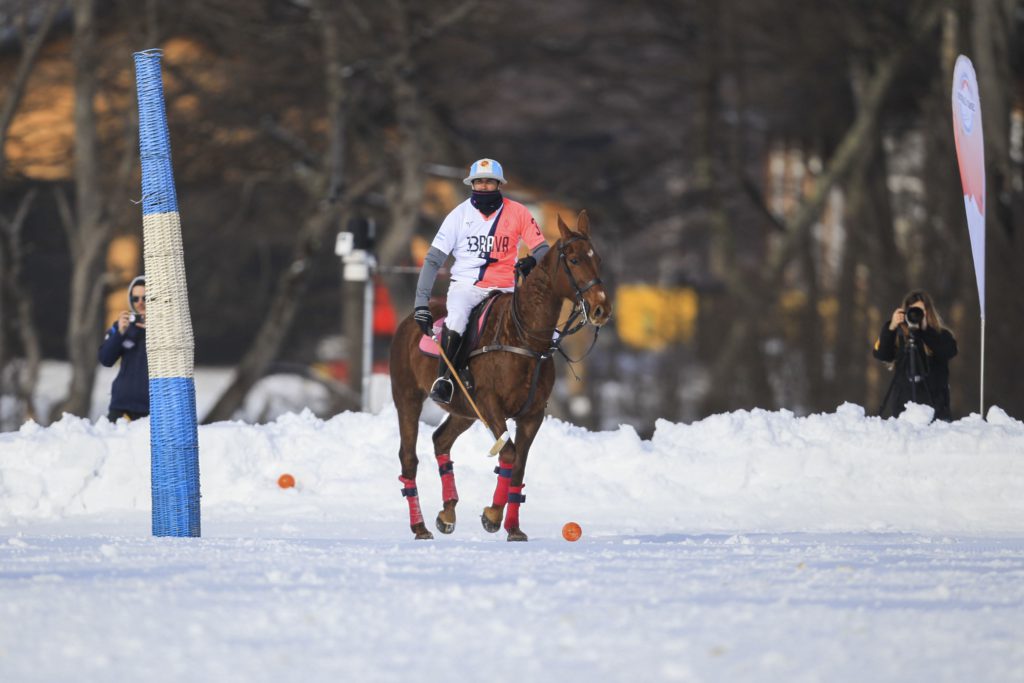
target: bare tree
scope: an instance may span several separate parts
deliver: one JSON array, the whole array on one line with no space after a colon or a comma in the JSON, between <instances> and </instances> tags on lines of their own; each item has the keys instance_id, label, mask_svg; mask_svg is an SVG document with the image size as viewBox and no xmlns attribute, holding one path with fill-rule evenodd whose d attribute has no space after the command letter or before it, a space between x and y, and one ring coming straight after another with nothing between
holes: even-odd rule
<instances>
[{"instance_id":1,"label":"bare tree","mask_svg":"<svg viewBox=\"0 0 1024 683\"><path fill-rule=\"evenodd\" d=\"M63 194L58 191L72 260L71 301L68 324L67 344L72 373L68 396L54 408L52 419L64 412L88 415L97 366L96 353L98 333L101 329L100 312L104 282L102 275L105 249L109 240L110 227L104 216L104 198L101 178L96 113L94 107L97 85L95 0L75 0L72 57L75 68L75 98L74 109L75 139L74 148L75 204L72 210Z\"/></svg>"},{"instance_id":2,"label":"bare tree","mask_svg":"<svg viewBox=\"0 0 1024 683\"><path fill-rule=\"evenodd\" d=\"M3 152L8 131L20 104L29 78L37 62L40 51L59 11L64 4L64 0L47 0L44 4L31 7L22 6L21 11L14 17L22 48L15 74L0 110L0 178L6 169L6 154ZM29 32L32 17L41 9L42 13L34 30Z\"/></svg>"},{"instance_id":3,"label":"bare tree","mask_svg":"<svg viewBox=\"0 0 1024 683\"><path fill-rule=\"evenodd\" d=\"M21 274L23 258L21 233L29 211L37 195L37 190L33 188L23 195L13 218L0 217L0 322L0 378L5 376L12 382L14 396L22 407L22 414L15 417L18 421L35 416L32 405L32 398L37 381L41 354L37 331L31 314L32 302L29 291L21 286ZM6 169L6 142L9 129L23 99L29 78L37 63L41 49L59 11L63 5L63 0L49 0L41 5L21 4L12 16L12 22L21 46L19 61L0 110L0 178ZM7 353L5 322L18 331L25 366L7 365L13 354ZM14 308L14 315L7 315L5 310L8 303Z\"/></svg>"},{"instance_id":4,"label":"bare tree","mask_svg":"<svg viewBox=\"0 0 1024 683\"><path fill-rule=\"evenodd\" d=\"M308 176L306 186L313 201L313 210L306 218L297 236L290 264L278 279L268 312L253 342L237 367L233 379L204 419L206 423L230 419L241 405L252 386L259 380L276 357L293 322L303 293L306 289L314 255L322 246L331 227L337 225L338 218L351 202L367 190L379 177L374 175L365 176L342 193L345 182L345 77L346 71L335 9L328 0L317 0L315 17L320 21L325 67L324 89L327 94L327 140L320 168Z\"/></svg>"},{"instance_id":5,"label":"bare tree","mask_svg":"<svg viewBox=\"0 0 1024 683\"><path fill-rule=\"evenodd\" d=\"M22 362L6 363L8 355L3 344L4 335L0 332L0 392L7 393L4 380L9 382L15 399L21 407L21 413L13 416L13 427L27 419L36 419L33 398L38 380L42 353L37 330L33 318L33 299L27 287L23 286L22 273L23 256L21 233L28 213L37 195L37 188L32 188L23 197L13 218L0 217L0 320L13 322L21 345ZM11 316L5 314L5 296L9 298L14 310Z\"/></svg>"},{"instance_id":6,"label":"bare tree","mask_svg":"<svg viewBox=\"0 0 1024 683\"><path fill-rule=\"evenodd\" d=\"M785 269L799 253L800 245L810 239L810 231L818 220L831 190L846 179L864 147L877 144L877 128L885 99L897 81L897 75L911 52L911 47L935 29L941 16L942 5L926 6L912 24L914 35L881 58L863 87L856 118L835 147L813 189L792 218L784 221L785 231L778 246L767 257L755 284L736 292L742 302L742 309L732 320L729 331L712 368L710 404L717 407L729 403L715 394L731 386L737 361L743 351L763 338L757 326L763 311L772 310L774 296L780 289Z\"/></svg>"}]
</instances>

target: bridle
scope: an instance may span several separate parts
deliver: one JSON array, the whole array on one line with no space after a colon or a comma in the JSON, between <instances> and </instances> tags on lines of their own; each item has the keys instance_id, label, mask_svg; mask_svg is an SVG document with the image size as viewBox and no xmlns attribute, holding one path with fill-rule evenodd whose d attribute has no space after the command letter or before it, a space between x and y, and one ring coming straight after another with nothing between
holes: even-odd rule
<instances>
[{"instance_id":1,"label":"bridle","mask_svg":"<svg viewBox=\"0 0 1024 683\"><path fill-rule=\"evenodd\" d=\"M567 255L566 248L571 244L578 241L590 241L588 237L574 233L569 239L557 242L559 261L575 293L573 311L559 330L558 324L551 328L531 329L526 327L519 312L519 294L518 278L514 289L510 308L513 321L520 337L525 340L546 342L550 344L549 352L557 350L569 363L579 362L588 355L596 343L600 328L595 325L594 337L589 348L580 358L574 359L570 358L561 347L562 340L578 332L586 325L592 323L584 294L593 287L602 283L601 277L596 277L580 285L573 273Z\"/></svg>"}]
</instances>

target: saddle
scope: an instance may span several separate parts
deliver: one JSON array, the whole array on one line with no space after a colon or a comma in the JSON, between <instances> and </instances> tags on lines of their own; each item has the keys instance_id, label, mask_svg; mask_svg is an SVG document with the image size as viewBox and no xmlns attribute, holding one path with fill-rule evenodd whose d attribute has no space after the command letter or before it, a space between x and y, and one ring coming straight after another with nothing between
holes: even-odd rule
<instances>
[{"instance_id":1,"label":"saddle","mask_svg":"<svg viewBox=\"0 0 1024 683\"><path fill-rule=\"evenodd\" d=\"M495 290L483 301L472 309L467 326L467 332L456 358L449 359L460 372L460 376L467 369L470 353L479 346L483 335L483 331L495 300L502 292ZM438 347L433 338L421 334L419 341L419 350L424 354L433 358L439 358ZM447 316L442 316L434 321L433 333L435 337L440 337L441 329Z\"/></svg>"}]
</instances>

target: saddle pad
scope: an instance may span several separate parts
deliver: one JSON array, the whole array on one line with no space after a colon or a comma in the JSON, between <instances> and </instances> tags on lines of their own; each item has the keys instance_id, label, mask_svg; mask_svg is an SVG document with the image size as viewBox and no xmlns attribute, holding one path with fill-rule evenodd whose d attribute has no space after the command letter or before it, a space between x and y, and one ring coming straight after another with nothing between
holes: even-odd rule
<instances>
[{"instance_id":1,"label":"saddle pad","mask_svg":"<svg viewBox=\"0 0 1024 683\"><path fill-rule=\"evenodd\" d=\"M438 346L434 339L426 335L421 335L419 341L419 347L420 351L430 356L437 357L439 356ZM433 332L435 337L440 337L442 327L446 317L441 317L434 321Z\"/></svg>"},{"instance_id":2,"label":"saddle pad","mask_svg":"<svg viewBox=\"0 0 1024 683\"><path fill-rule=\"evenodd\" d=\"M491 296L479 305L480 311L475 320L476 324L472 333L467 341L469 346L468 351L476 347L481 336L489 313L496 296ZM439 357L438 347L434 339L426 335L421 335L419 341L419 350L426 355L433 357ZM433 331L435 337L440 338L441 332L446 316L441 316L434 322ZM471 322L474 317L471 313Z\"/></svg>"}]
</instances>

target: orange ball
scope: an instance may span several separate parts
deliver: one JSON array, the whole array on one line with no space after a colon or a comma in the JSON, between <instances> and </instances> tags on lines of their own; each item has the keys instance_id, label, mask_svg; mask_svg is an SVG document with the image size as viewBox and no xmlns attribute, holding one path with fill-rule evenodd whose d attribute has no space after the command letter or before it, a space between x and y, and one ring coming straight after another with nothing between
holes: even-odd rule
<instances>
[{"instance_id":1,"label":"orange ball","mask_svg":"<svg viewBox=\"0 0 1024 683\"><path fill-rule=\"evenodd\" d=\"M582 530L579 524L572 522L567 522L562 529L562 535L565 540L572 542L578 541L582 534Z\"/></svg>"},{"instance_id":2,"label":"orange ball","mask_svg":"<svg viewBox=\"0 0 1024 683\"><path fill-rule=\"evenodd\" d=\"M295 486L295 479L291 474L285 473L280 476L278 480L278 484L282 489L290 488Z\"/></svg>"}]
</instances>

